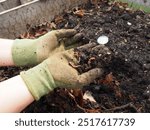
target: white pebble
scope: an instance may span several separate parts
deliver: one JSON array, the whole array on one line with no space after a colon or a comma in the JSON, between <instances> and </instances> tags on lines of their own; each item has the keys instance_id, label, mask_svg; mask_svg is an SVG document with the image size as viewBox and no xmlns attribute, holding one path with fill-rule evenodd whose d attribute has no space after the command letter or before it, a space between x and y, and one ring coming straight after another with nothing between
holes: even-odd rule
<instances>
[{"instance_id":1,"label":"white pebble","mask_svg":"<svg viewBox=\"0 0 150 130\"><path fill-rule=\"evenodd\" d=\"M109 39L108 37L103 35L104 36L100 36L97 40L98 43L103 45L108 43Z\"/></svg>"},{"instance_id":2,"label":"white pebble","mask_svg":"<svg viewBox=\"0 0 150 130\"><path fill-rule=\"evenodd\" d=\"M127 22L127 23L130 27L132 24L133 23Z\"/></svg>"}]
</instances>

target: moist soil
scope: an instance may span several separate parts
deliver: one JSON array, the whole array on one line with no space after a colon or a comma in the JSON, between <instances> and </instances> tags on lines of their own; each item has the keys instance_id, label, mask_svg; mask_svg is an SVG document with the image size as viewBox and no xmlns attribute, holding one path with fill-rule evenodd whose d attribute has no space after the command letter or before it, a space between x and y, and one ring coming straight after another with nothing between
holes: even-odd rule
<instances>
[{"instance_id":1,"label":"moist soil","mask_svg":"<svg viewBox=\"0 0 150 130\"><path fill-rule=\"evenodd\" d=\"M79 7L73 9L65 12L59 16L58 16L51 22L46 22L41 25L31 28L30 26L30 30L24 34L19 37L22 38L35 38L40 36L53 29L70 28L75 28L78 32L82 32L90 48L76 48L75 50L78 54L77 58L79 59L79 67L77 67L79 73L85 72L93 68L98 67L102 68L104 72L103 76L97 79L92 83L88 86L83 87L83 89L74 90L62 89L59 88L54 90L54 91L43 97L39 101L35 101L24 110L21 112L54 112L52 113L59 112L108 112L150 112L150 41L150 14L147 14L141 11L134 11L128 8L126 4L121 3L117 2L111 2L111 3L106 0L102 0L97 3L92 3ZM3 81L16 75L22 70L26 70L29 68L7 67L0 67L0 81ZM97 38L103 35L109 37L109 42L104 46L98 45ZM108 48L111 53L104 52L101 47ZM89 99L85 98L88 94L86 93L90 93L90 94ZM92 97L95 100L91 100Z\"/></svg>"}]
</instances>

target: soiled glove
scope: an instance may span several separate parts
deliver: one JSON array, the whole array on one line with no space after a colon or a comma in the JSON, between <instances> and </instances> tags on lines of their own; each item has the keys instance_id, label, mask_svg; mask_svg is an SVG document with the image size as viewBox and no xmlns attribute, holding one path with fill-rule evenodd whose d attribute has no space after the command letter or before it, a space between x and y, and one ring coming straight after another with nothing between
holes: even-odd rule
<instances>
[{"instance_id":1,"label":"soiled glove","mask_svg":"<svg viewBox=\"0 0 150 130\"><path fill-rule=\"evenodd\" d=\"M77 33L74 29L60 29L62 30L58 30L52 31L36 39L24 39L18 40L20 39L15 40L12 47L12 55L14 63L17 66L25 66L36 65L40 63L44 60L48 58L51 53L53 52L53 53L59 50L60 52L60 48L63 49L64 49L64 44L66 47L72 43L72 44L76 43L71 40L75 38L71 38ZM61 39L66 39L63 46L61 45L60 44ZM69 42L70 41L72 42Z\"/></svg>"},{"instance_id":2,"label":"soiled glove","mask_svg":"<svg viewBox=\"0 0 150 130\"><path fill-rule=\"evenodd\" d=\"M68 88L81 88L81 87L89 84L95 80L97 78L102 75L102 71L100 68L96 68L89 71L85 73L81 74L79 74L77 70L71 66L70 67L70 63L77 65L78 62L74 54L74 49L71 49L69 50L54 54L37 66L27 71L19 73L26 84L29 90L33 96L36 100L40 99L40 97L46 94L50 91L57 87Z\"/></svg>"}]
</instances>

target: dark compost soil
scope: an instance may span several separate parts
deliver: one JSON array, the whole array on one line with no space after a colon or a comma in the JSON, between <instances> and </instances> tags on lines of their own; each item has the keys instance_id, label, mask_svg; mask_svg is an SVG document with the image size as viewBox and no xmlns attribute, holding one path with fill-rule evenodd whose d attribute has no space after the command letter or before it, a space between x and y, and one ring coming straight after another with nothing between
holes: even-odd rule
<instances>
[{"instance_id":1,"label":"dark compost soil","mask_svg":"<svg viewBox=\"0 0 150 130\"><path fill-rule=\"evenodd\" d=\"M141 11L134 11L127 8L126 4L118 3L111 3L106 0L102 0L102 1L93 5L90 4L83 7L79 7L65 13L55 18L51 23L47 23L34 28L30 29L30 33L26 33L20 36L23 38L26 37L28 38L37 37L52 29L69 28L75 28L80 32L84 33L86 38L89 39L89 44L93 45L90 49L76 49L76 51L81 53L80 58L80 62L81 68L78 68L79 72L87 71L91 68L98 67L102 67L104 70L104 75L88 86L85 86L82 90L78 90L78 96L74 94L73 90L61 89L56 89L49 94L43 97L38 101L33 103L26 108L23 112L150 112L150 99L148 93L150 89L150 14L146 14ZM109 37L109 42L105 46L109 48L112 53L104 56L103 58L99 58L100 56L100 50L99 48L92 50L93 46L95 47L97 38L102 35L105 35ZM5 80L18 74L21 70L28 69L26 68L4 67L0 69L0 81ZM87 91L91 93L91 96L95 99L96 103L88 99L84 99L83 96ZM36 33L37 29L39 31Z\"/></svg>"}]
</instances>

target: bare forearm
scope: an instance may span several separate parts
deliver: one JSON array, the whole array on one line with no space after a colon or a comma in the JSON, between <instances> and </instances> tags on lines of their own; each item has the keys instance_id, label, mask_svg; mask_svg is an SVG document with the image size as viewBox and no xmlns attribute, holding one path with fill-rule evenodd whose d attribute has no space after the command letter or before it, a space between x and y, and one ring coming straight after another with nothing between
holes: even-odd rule
<instances>
[{"instance_id":1,"label":"bare forearm","mask_svg":"<svg viewBox=\"0 0 150 130\"><path fill-rule=\"evenodd\" d=\"M0 83L0 112L20 112L31 103L34 101L34 100L31 94L28 90L24 82L20 76L17 76L7 80Z\"/></svg>"},{"instance_id":2,"label":"bare forearm","mask_svg":"<svg viewBox=\"0 0 150 130\"><path fill-rule=\"evenodd\" d=\"M12 46L14 40L2 39L0 39L0 66L14 66L13 57L12 59L12 54L11 50Z\"/></svg>"}]
</instances>

